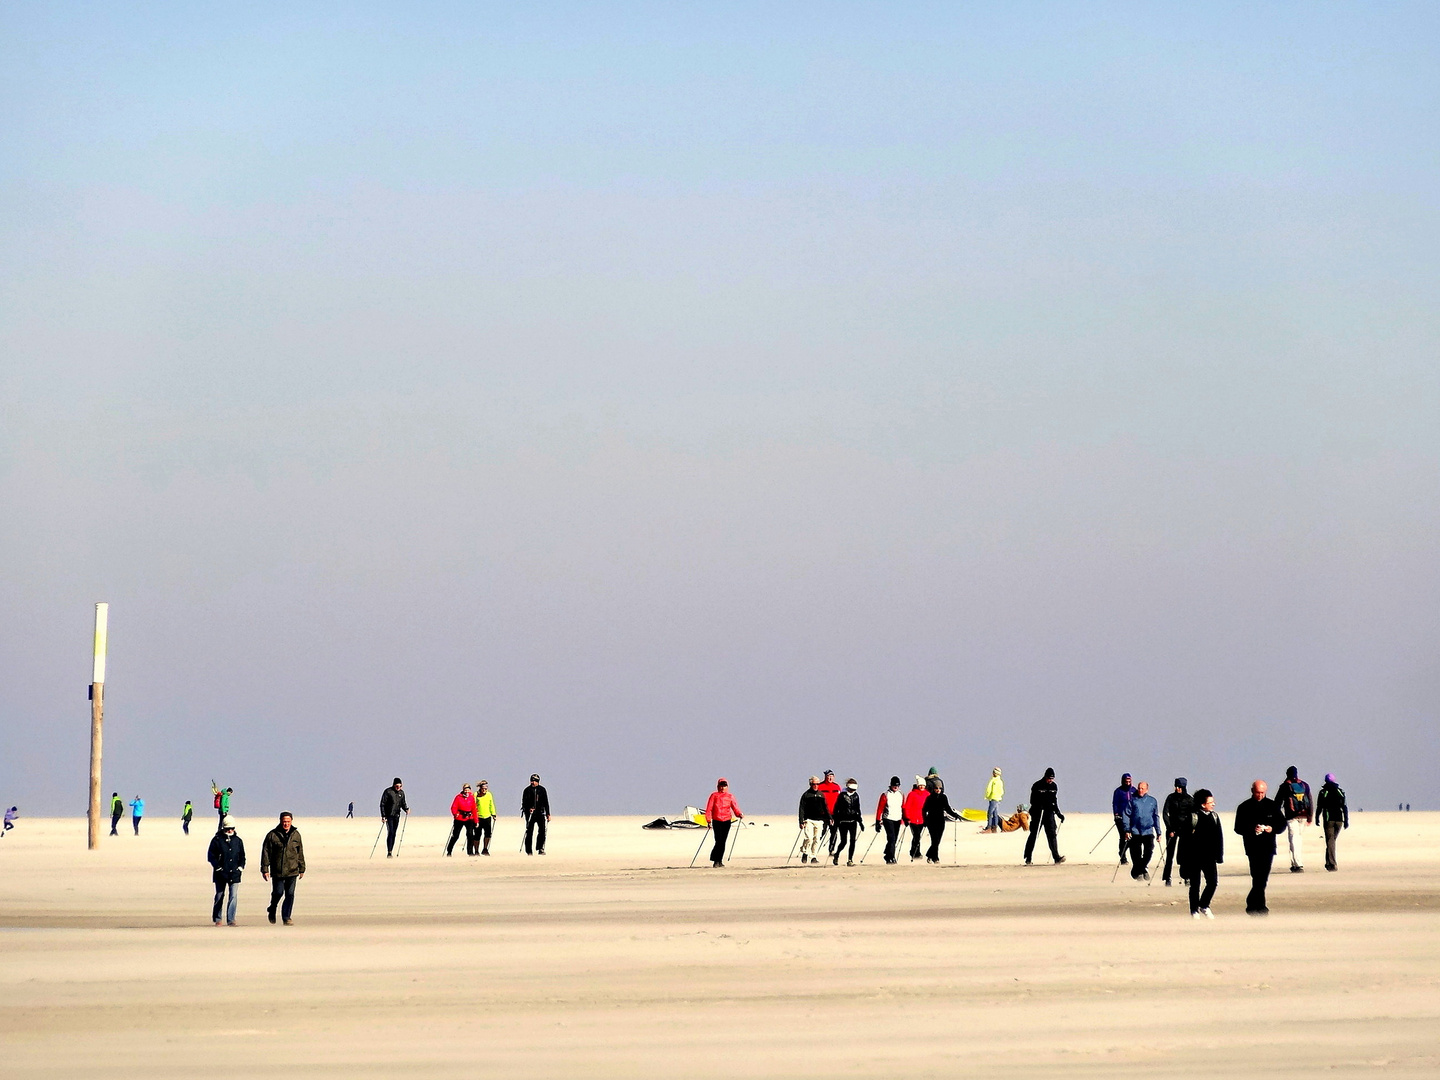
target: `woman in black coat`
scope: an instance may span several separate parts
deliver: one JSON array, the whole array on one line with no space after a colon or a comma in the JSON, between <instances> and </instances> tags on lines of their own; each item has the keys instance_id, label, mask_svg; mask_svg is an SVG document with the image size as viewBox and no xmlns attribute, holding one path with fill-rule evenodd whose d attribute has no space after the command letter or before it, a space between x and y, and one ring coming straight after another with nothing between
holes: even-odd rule
<instances>
[{"instance_id":1,"label":"woman in black coat","mask_svg":"<svg viewBox=\"0 0 1440 1080\"><path fill-rule=\"evenodd\" d=\"M1223 863L1224 835L1223 827L1216 812L1213 794L1209 790L1201 788L1195 795L1196 808L1193 813L1193 827L1188 835L1182 834L1179 855L1182 876L1189 881L1189 896L1192 918L1213 918L1210 907L1218 882L1218 865ZM1201 890L1201 876L1206 880L1203 894Z\"/></svg>"},{"instance_id":2,"label":"woman in black coat","mask_svg":"<svg viewBox=\"0 0 1440 1080\"><path fill-rule=\"evenodd\" d=\"M862 816L858 793L858 784L854 777L847 780L845 789L838 793L831 818L836 836L836 844L833 854L833 864L837 865L842 851L848 842L847 865L854 865L854 854Z\"/></svg>"}]
</instances>

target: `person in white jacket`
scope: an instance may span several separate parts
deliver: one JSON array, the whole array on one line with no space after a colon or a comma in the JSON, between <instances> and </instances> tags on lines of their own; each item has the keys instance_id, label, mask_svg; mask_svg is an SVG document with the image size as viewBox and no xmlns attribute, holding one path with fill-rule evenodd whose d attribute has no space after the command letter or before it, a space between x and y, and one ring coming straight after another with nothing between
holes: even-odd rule
<instances>
[{"instance_id":1,"label":"person in white jacket","mask_svg":"<svg viewBox=\"0 0 1440 1080\"><path fill-rule=\"evenodd\" d=\"M905 795L901 790L901 782L899 776L892 776L889 787L881 794L876 812L875 827L878 832L882 827L886 835L886 845L884 851L884 860L886 864L894 864L898 862L896 848L903 822L903 806Z\"/></svg>"}]
</instances>

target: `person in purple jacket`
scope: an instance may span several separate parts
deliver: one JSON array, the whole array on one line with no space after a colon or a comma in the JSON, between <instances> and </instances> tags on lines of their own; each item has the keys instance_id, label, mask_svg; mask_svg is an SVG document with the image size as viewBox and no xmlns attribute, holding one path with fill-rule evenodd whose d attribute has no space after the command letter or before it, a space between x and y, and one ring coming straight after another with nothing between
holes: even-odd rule
<instances>
[{"instance_id":1,"label":"person in purple jacket","mask_svg":"<svg viewBox=\"0 0 1440 1080\"><path fill-rule=\"evenodd\" d=\"M1132 775L1127 772L1122 775L1120 784L1112 793L1112 813L1118 837L1118 852L1120 864L1124 866L1127 862L1127 843L1125 835L1125 819L1129 806L1135 795L1135 790L1132 784Z\"/></svg>"}]
</instances>

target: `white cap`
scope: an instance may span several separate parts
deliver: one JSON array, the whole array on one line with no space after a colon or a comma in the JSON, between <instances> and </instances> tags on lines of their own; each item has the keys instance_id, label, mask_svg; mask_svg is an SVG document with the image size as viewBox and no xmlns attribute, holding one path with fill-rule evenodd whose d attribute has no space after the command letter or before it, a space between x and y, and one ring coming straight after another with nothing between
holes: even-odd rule
<instances>
[{"instance_id":1,"label":"white cap","mask_svg":"<svg viewBox=\"0 0 1440 1080\"><path fill-rule=\"evenodd\" d=\"M231 828L235 828L235 823L232 817L226 814L221 821L221 829Z\"/></svg>"}]
</instances>

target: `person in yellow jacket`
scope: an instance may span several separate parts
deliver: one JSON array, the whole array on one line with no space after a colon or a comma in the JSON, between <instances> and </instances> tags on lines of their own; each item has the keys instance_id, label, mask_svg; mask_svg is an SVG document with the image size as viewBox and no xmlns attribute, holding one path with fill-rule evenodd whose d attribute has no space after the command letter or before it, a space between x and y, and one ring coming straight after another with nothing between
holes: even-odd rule
<instances>
[{"instance_id":1,"label":"person in yellow jacket","mask_svg":"<svg viewBox=\"0 0 1440 1080\"><path fill-rule=\"evenodd\" d=\"M489 856L489 844L493 834L493 828L497 813L493 795L489 790L488 781L482 779L476 786L476 807L477 823L475 831L476 838L475 846L479 846L483 841L483 848L478 854Z\"/></svg>"},{"instance_id":2,"label":"person in yellow jacket","mask_svg":"<svg viewBox=\"0 0 1440 1080\"><path fill-rule=\"evenodd\" d=\"M995 767L985 789L985 797L987 801L987 826L981 831L988 833L997 833L1001 831L1001 818L998 806L1004 795L1004 786L1002 776L1002 771L999 767Z\"/></svg>"}]
</instances>

